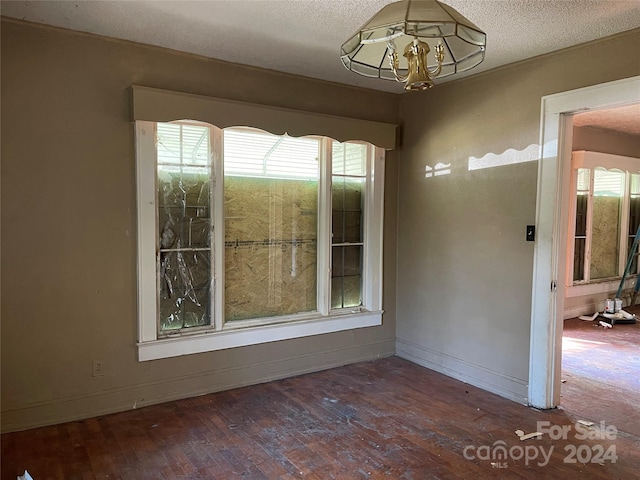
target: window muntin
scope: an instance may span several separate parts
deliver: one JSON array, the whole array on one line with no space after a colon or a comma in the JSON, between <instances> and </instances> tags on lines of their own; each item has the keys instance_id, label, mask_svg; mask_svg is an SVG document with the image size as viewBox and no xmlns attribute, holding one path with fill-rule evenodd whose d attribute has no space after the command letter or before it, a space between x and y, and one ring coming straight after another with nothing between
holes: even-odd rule
<instances>
[{"instance_id":1,"label":"window muntin","mask_svg":"<svg viewBox=\"0 0 640 480\"><path fill-rule=\"evenodd\" d=\"M139 297L139 348L141 360L184 354L375 325L381 322L382 215L384 170L384 151L368 144L350 142L343 144L321 137L280 137L246 127L221 130L199 122L174 122L167 124L138 121L136 126L138 191ZM331 210L334 150L338 183L356 183L360 209L352 225L345 224L334 263L332 237L333 214ZM263 254L243 259L243 268L253 268L259 260L265 265L266 275L254 275L247 286L245 275L227 278L230 264L229 257L240 247L263 247ZM261 208L241 229L263 228L268 222L267 233L243 239L228 226L245 206L245 212ZM253 302L253 310L238 315L238 310L230 307L235 293L249 291L251 286L261 291L262 299ZM353 300L340 288L340 304L332 302L332 270L335 263L340 265L340 277L356 293ZM223 337L182 336L189 333L227 332ZM241 169L242 151L252 160L248 169ZM296 297L297 305L285 305L282 295ZM262 157L259 168L255 159L260 148ZM288 156L290 169L280 160ZM201 300L203 291L208 302ZM337 314L336 320L325 321ZM374 169L377 181L374 188Z\"/></svg>"}]
</instances>

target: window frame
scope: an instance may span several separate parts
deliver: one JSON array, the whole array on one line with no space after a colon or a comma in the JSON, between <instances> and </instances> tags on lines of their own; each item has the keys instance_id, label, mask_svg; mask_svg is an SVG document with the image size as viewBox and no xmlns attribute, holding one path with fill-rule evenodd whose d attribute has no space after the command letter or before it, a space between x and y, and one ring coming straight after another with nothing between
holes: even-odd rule
<instances>
[{"instance_id":1,"label":"window frame","mask_svg":"<svg viewBox=\"0 0 640 480\"><path fill-rule=\"evenodd\" d=\"M213 191L212 222L219 228L212 228L212 294L213 298L211 327L204 330L200 327L193 330L159 336L157 323L158 301L158 285L156 266L157 209L156 172L157 157L156 142L156 122L138 120L134 123L136 150L136 175L138 218L138 251L137 262L138 284L138 360L142 361L251 345L373 326L382 325L382 258L383 236L384 170L385 150L365 142L351 142L366 143L371 172L367 177L365 191L363 271L362 276L362 307L338 309L331 309L330 301L331 263L331 161L320 162L318 214L318 312L224 322L224 186L222 129L202 122L188 122L210 127L211 164ZM320 139L320 154L330 158L333 139L326 137L315 137Z\"/></svg>"},{"instance_id":2,"label":"window frame","mask_svg":"<svg viewBox=\"0 0 640 480\"><path fill-rule=\"evenodd\" d=\"M630 192L630 182L631 174L640 174L640 170L637 165L640 159L598 152L584 151L573 151L572 155L571 170L571 199L568 223L566 284L567 288L567 297L581 296L590 294L607 293L617 289L627 261L628 239ZM617 276L594 280L590 279L590 261L592 226L592 211L595 169L599 167L622 172L625 176L624 181L624 194L621 201L621 208L619 224L620 234L618 241L619 256L618 261L618 272ZM581 168L590 170L587 209L584 269L584 280L573 280L574 269L575 233L576 226L577 172ZM630 273L623 288L631 288L638 274Z\"/></svg>"}]
</instances>

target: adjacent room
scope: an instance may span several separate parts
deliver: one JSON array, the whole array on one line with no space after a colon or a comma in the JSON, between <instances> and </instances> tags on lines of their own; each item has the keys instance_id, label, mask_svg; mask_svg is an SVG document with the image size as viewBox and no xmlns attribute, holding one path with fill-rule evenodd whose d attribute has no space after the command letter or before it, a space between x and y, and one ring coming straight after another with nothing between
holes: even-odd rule
<instances>
[{"instance_id":1,"label":"adjacent room","mask_svg":"<svg viewBox=\"0 0 640 480\"><path fill-rule=\"evenodd\" d=\"M638 223L640 164L640 4L635 0L411 0L21 1L1 0L1 383L2 479L465 478L634 478L640 461L638 381L640 324L604 326L577 317L603 312L622 280L625 311L640 315L640 298L632 300L639 273L637 252L626 269Z\"/></svg>"},{"instance_id":2,"label":"adjacent room","mask_svg":"<svg viewBox=\"0 0 640 480\"><path fill-rule=\"evenodd\" d=\"M619 309L625 312L636 312L637 295L636 284L640 254L637 247L640 235L640 174L638 170L640 143L640 103L627 106L579 113L573 117L570 199L568 204L569 220L563 339L562 408L589 418L602 418L613 424L628 424L630 430L637 434L640 422L638 369L640 365L640 324L633 319L628 321L623 317L613 321L607 317ZM607 311L607 297L609 306L613 305L613 312Z\"/></svg>"}]
</instances>

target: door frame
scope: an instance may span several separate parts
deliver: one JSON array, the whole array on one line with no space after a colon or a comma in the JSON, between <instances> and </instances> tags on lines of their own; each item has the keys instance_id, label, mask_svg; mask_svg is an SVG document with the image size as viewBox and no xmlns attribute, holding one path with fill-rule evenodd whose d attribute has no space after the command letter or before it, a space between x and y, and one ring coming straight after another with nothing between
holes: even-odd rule
<instances>
[{"instance_id":1,"label":"door frame","mask_svg":"<svg viewBox=\"0 0 640 480\"><path fill-rule=\"evenodd\" d=\"M573 115L585 111L640 103L640 76L620 80L542 97L540 128L540 158L539 162L536 207L536 242L534 248L528 396L528 405L544 409L553 408L560 404L562 329L565 289L565 283L568 205Z\"/></svg>"}]
</instances>

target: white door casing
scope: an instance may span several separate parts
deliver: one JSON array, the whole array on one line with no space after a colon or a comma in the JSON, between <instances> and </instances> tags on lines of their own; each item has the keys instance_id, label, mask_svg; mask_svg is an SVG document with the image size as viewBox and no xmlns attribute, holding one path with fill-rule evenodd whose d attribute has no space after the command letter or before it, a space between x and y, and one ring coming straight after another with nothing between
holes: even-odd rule
<instances>
[{"instance_id":1,"label":"white door casing","mask_svg":"<svg viewBox=\"0 0 640 480\"><path fill-rule=\"evenodd\" d=\"M570 164L571 159L572 115L584 111L640 103L640 76L542 97L541 106L540 160L538 170L538 182L536 206L536 243L534 249L528 403L532 406L545 409L557 406L560 398L561 346L564 293L565 262Z\"/></svg>"}]
</instances>

